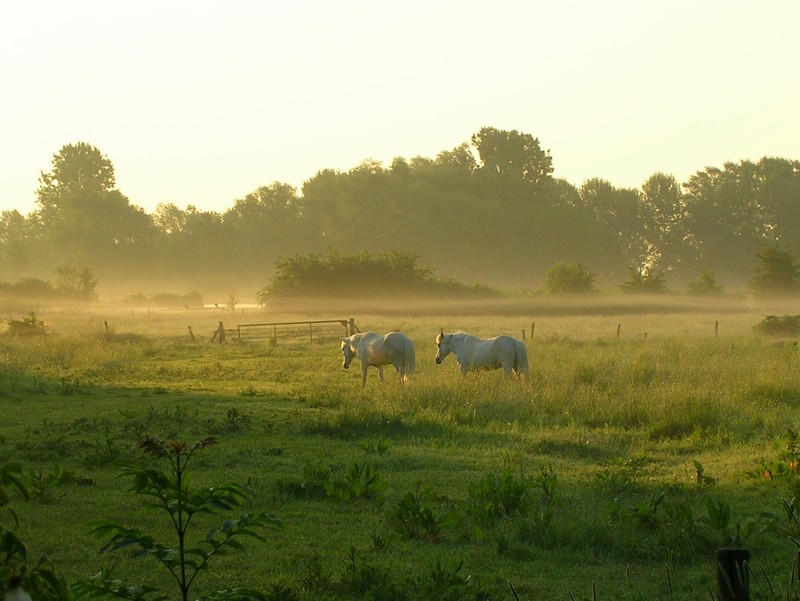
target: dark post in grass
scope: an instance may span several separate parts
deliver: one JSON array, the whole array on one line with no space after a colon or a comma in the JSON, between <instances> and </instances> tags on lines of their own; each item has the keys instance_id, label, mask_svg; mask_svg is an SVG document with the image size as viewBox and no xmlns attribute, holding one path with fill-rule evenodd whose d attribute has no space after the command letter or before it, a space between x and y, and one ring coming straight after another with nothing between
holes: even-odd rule
<instances>
[{"instance_id":1,"label":"dark post in grass","mask_svg":"<svg viewBox=\"0 0 800 601\"><path fill-rule=\"evenodd\" d=\"M749 550L742 548L728 548L716 550L717 572L717 580L719 601L749 601L749 574L748 570Z\"/></svg>"}]
</instances>

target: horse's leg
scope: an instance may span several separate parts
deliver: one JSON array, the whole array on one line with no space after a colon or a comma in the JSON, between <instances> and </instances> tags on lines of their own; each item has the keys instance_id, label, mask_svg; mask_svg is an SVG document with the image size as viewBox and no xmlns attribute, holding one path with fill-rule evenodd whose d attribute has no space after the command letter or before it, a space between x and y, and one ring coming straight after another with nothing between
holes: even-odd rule
<instances>
[{"instance_id":1,"label":"horse's leg","mask_svg":"<svg viewBox=\"0 0 800 601\"><path fill-rule=\"evenodd\" d=\"M368 366L366 364L362 363L362 387L365 387L366 383Z\"/></svg>"}]
</instances>

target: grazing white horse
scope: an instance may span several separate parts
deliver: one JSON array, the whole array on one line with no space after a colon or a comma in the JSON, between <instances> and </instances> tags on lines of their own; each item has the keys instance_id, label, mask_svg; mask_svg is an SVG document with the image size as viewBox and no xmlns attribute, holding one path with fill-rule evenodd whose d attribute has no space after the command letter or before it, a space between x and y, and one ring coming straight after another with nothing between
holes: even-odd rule
<instances>
[{"instance_id":1,"label":"grazing white horse","mask_svg":"<svg viewBox=\"0 0 800 601\"><path fill-rule=\"evenodd\" d=\"M446 334L442 332L436 337L437 351L435 359L436 364L441 364L451 352L455 354L462 376L470 370L497 369L502 367L508 377L514 375L519 378L527 378L529 369L527 348L524 343L510 336L500 336L488 339L483 339L464 333Z\"/></svg>"},{"instance_id":2,"label":"grazing white horse","mask_svg":"<svg viewBox=\"0 0 800 601\"><path fill-rule=\"evenodd\" d=\"M343 355L343 368L348 369L353 358L358 355L362 369L362 386L366 385L367 370L370 365L376 367L381 381L384 379L383 370L384 365L392 364L399 374L401 381L408 381L408 375L415 370L415 349L412 341L406 336L399 332L390 332L383 336L372 331L354 334L341 340L341 348Z\"/></svg>"}]
</instances>

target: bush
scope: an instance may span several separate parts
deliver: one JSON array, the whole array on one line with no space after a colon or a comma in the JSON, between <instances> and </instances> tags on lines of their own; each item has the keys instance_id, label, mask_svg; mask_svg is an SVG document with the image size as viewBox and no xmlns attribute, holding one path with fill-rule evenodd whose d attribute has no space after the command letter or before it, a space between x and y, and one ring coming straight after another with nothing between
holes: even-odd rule
<instances>
[{"instance_id":1,"label":"bush","mask_svg":"<svg viewBox=\"0 0 800 601\"><path fill-rule=\"evenodd\" d=\"M350 297L353 289L379 297L425 293L434 294L451 293L474 296L492 296L495 292L485 286L467 286L451 280L442 280L435 277L432 269L418 266L418 256L399 251L374 256L367 252L356 255L343 255L329 250L327 255L313 254L282 259L276 261L276 273L268 285L257 293L257 300L262 306L275 299L322 296L344 298Z\"/></svg>"},{"instance_id":2,"label":"bush","mask_svg":"<svg viewBox=\"0 0 800 601\"><path fill-rule=\"evenodd\" d=\"M694 296L718 296L722 294L724 290L723 286L717 283L714 274L709 271L703 271L699 279L696 281L689 283L687 287L687 293Z\"/></svg>"},{"instance_id":3,"label":"bush","mask_svg":"<svg viewBox=\"0 0 800 601\"><path fill-rule=\"evenodd\" d=\"M586 294L594 292L594 284L595 276L589 273L586 267L580 263L569 263L561 261L547 271L545 278L544 287L545 292L552 294Z\"/></svg>"},{"instance_id":4,"label":"bush","mask_svg":"<svg viewBox=\"0 0 800 601\"><path fill-rule=\"evenodd\" d=\"M779 336L793 336L800 335L800 315L786 315L782 316L768 315L760 322L753 327L755 332L766 335Z\"/></svg>"},{"instance_id":5,"label":"bush","mask_svg":"<svg viewBox=\"0 0 800 601\"><path fill-rule=\"evenodd\" d=\"M35 312L31 312L20 320L9 318L5 321L8 325L7 333L13 336L36 336L45 334L45 329L44 322L36 317Z\"/></svg>"},{"instance_id":6,"label":"bush","mask_svg":"<svg viewBox=\"0 0 800 601\"><path fill-rule=\"evenodd\" d=\"M658 294L663 293L667 290L663 272L655 272L648 269L637 269L633 267L628 267L628 280L619 286L625 293L634 294Z\"/></svg>"}]
</instances>

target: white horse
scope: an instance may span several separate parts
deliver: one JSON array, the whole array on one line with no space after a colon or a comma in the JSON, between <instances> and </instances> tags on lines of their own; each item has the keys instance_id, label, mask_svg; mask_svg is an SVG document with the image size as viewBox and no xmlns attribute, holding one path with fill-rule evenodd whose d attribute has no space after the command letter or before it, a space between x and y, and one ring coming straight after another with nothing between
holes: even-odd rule
<instances>
[{"instance_id":1,"label":"white horse","mask_svg":"<svg viewBox=\"0 0 800 601\"><path fill-rule=\"evenodd\" d=\"M411 339L399 332L390 332L383 336L372 331L354 334L341 340L341 348L343 355L343 368L348 369L353 358L358 355L362 369L362 386L366 385L367 370L370 365L376 367L381 381L384 379L383 370L384 365L392 364L399 374L401 381L408 381L408 375L415 370L415 349Z\"/></svg>"},{"instance_id":2,"label":"white horse","mask_svg":"<svg viewBox=\"0 0 800 601\"><path fill-rule=\"evenodd\" d=\"M529 369L527 348L524 343L510 336L500 336L488 339L483 339L464 333L445 334L443 331L436 337L437 351L435 359L436 364L441 364L451 352L455 354L462 375L466 375L468 370L478 370L503 368L507 376L514 375L518 378L527 378Z\"/></svg>"}]
</instances>

